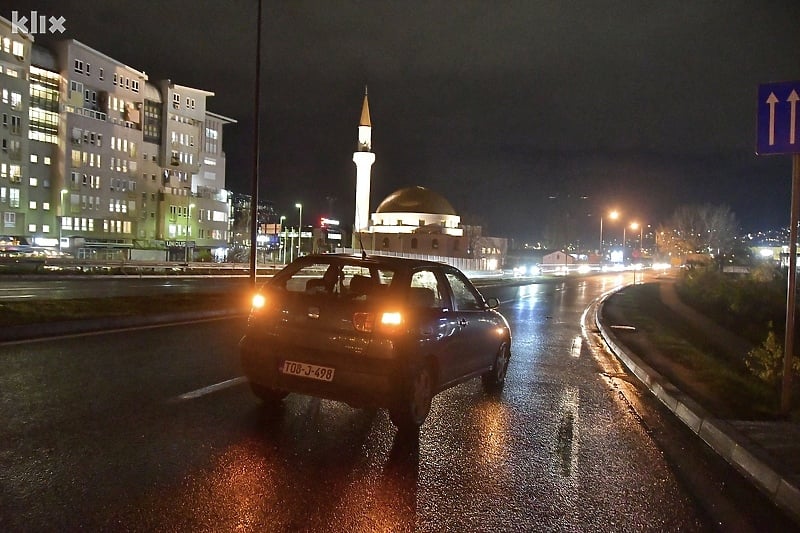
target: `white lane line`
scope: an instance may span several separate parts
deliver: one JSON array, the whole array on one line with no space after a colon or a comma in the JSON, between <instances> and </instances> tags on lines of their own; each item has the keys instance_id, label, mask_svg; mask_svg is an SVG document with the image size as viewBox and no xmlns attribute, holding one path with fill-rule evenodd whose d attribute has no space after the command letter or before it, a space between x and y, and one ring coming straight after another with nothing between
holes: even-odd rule
<instances>
[{"instance_id":1,"label":"white lane line","mask_svg":"<svg viewBox=\"0 0 800 533\"><path fill-rule=\"evenodd\" d=\"M579 334L573 340L571 348L571 355L575 358L579 358L581 353L582 343L582 338Z\"/></svg>"},{"instance_id":2,"label":"white lane line","mask_svg":"<svg viewBox=\"0 0 800 533\"><path fill-rule=\"evenodd\" d=\"M238 385L247 381L246 376L242 376L215 384L183 394L177 397L177 400L187 400L194 399L231 387Z\"/></svg>"}]
</instances>

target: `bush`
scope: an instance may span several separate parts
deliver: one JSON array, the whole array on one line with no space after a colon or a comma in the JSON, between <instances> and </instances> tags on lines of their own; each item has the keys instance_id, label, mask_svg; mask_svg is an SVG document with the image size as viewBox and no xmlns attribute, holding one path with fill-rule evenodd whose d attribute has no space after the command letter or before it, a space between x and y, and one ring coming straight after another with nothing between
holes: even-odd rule
<instances>
[{"instance_id":1,"label":"bush","mask_svg":"<svg viewBox=\"0 0 800 533\"><path fill-rule=\"evenodd\" d=\"M783 376L784 354L783 345L779 342L770 322L769 327L769 331L765 340L761 345L751 350L746 357L745 363L749 371L758 378L773 386L777 386L780 382ZM792 361L792 371L794 375L800 374L800 361L795 356Z\"/></svg>"},{"instance_id":2,"label":"bush","mask_svg":"<svg viewBox=\"0 0 800 533\"><path fill-rule=\"evenodd\" d=\"M754 343L761 343L771 329L770 323L779 325L776 334L780 337L783 333L786 299L785 274L771 265L763 265L755 268L750 275L743 277L726 275L712 268L699 268L685 273L678 286L679 294L684 301L729 330L738 332L742 336Z\"/></svg>"}]
</instances>

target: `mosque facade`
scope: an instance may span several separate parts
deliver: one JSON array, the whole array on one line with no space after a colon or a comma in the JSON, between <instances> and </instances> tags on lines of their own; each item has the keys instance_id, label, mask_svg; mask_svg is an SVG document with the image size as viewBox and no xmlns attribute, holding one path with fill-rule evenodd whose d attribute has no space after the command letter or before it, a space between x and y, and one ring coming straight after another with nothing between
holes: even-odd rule
<instances>
[{"instance_id":1,"label":"mosque facade","mask_svg":"<svg viewBox=\"0 0 800 533\"><path fill-rule=\"evenodd\" d=\"M365 90L358 130L358 142L353 157L356 168L356 191L352 246L354 250L362 249L376 253L433 256L446 260L450 258L474 259L478 261L477 267L483 269L501 268L507 248L507 239L482 235L482 227L463 225L460 217L449 201L438 193L425 187L417 185L402 188L392 193L379 203L376 210L370 214L370 199L371 169L375 159L371 144L371 134L372 124L369 109L368 97Z\"/></svg>"}]
</instances>

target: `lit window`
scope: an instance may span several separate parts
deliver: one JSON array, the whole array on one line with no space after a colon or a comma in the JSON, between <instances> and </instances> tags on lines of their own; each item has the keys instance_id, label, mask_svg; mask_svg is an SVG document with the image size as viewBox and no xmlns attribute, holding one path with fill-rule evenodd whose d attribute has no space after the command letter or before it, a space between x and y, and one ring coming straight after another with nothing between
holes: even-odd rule
<instances>
[{"instance_id":1,"label":"lit window","mask_svg":"<svg viewBox=\"0 0 800 533\"><path fill-rule=\"evenodd\" d=\"M36 154L31 154L30 157L30 162L33 163L38 163L38 155Z\"/></svg>"},{"instance_id":2,"label":"lit window","mask_svg":"<svg viewBox=\"0 0 800 533\"><path fill-rule=\"evenodd\" d=\"M17 41L13 41L12 44L12 54L17 57L20 58L24 57L24 47L23 43Z\"/></svg>"},{"instance_id":3,"label":"lit window","mask_svg":"<svg viewBox=\"0 0 800 533\"><path fill-rule=\"evenodd\" d=\"M38 178L34 177L30 177L32 178L29 178L29 183L31 187L35 187L38 186Z\"/></svg>"},{"instance_id":4,"label":"lit window","mask_svg":"<svg viewBox=\"0 0 800 533\"><path fill-rule=\"evenodd\" d=\"M36 227L37 228L36 224L29 224L28 226L28 230L31 234L32 233L37 231Z\"/></svg>"},{"instance_id":5,"label":"lit window","mask_svg":"<svg viewBox=\"0 0 800 533\"><path fill-rule=\"evenodd\" d=\"M29 201L29 209L34 210L38 209L37 208L37 202L35 201Z\"/></svg>"}]
</instances>

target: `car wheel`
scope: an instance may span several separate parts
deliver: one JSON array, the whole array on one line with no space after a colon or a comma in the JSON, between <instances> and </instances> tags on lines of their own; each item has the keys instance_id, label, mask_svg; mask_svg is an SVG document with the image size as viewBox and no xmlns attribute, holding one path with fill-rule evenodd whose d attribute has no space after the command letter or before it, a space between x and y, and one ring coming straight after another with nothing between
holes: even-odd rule
<instances>
[{"instance_id":1,"label":"car wheel","mask_svg":"<svg viewBox=\"0 0 800 533\"><path fill-rule=\"evenodd\" d=\"M250 386L253 393L266 405L273 405L277 404L289 394L287 392L265 387L252 382L250 382Z\"/></svg>"},{"instance_id":2,"label":"car wheel","mask_svg":"<svg viewBox=\"0 0 800 533\"><path fill-rule=\"evenodd\" d=\"M402 397L398 401L398 405L390 410L390 419L399 429L403 430L419 428L424 422L430 410L433 394L433 373L430 365L425 365L411 375Z\"/></svg>"},{"instance_id":3,"label":"car wheel","mask_svg":"<svg viewBox=\"0 0 800 533\"><path fill-rule=\"evenodd\" d=\"M498 350L491 370L481 376L484 388L487 392L498 392L503 388L510 358L510 350L508 344L504 342Z\"/></svg>"}]
</instances>

